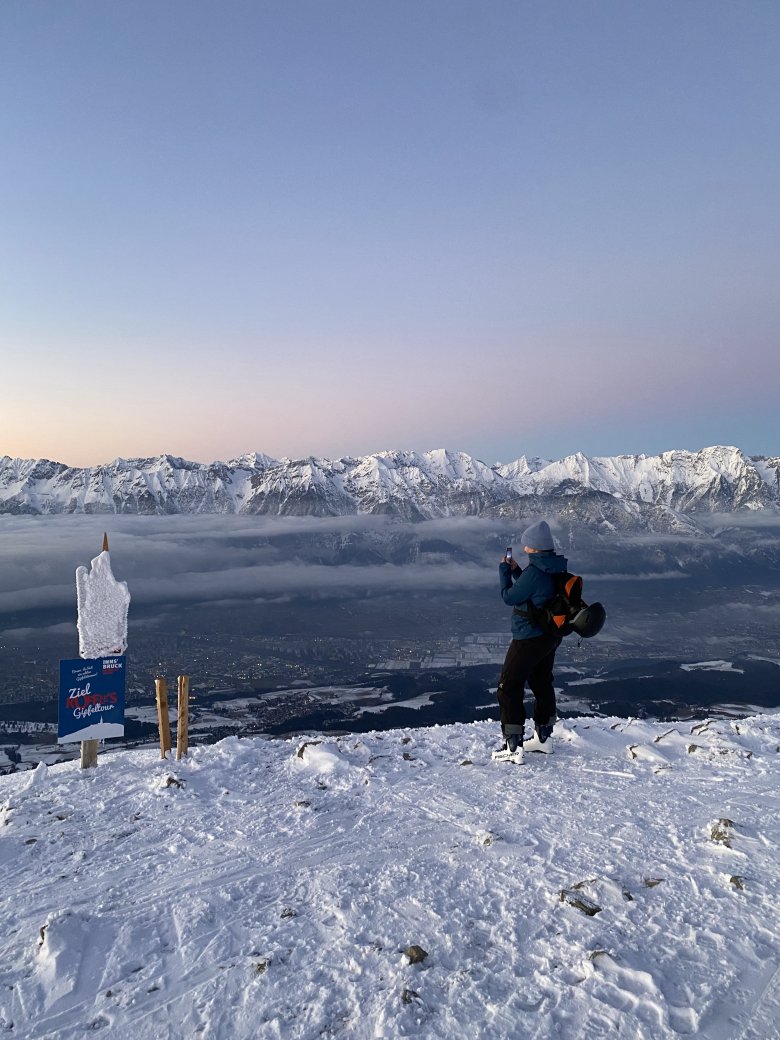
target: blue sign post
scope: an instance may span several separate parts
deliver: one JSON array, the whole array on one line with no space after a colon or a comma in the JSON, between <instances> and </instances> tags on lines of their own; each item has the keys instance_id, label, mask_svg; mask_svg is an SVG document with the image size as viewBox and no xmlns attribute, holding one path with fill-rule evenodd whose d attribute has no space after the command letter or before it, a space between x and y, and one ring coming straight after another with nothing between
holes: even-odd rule
<instances>
[{"instance_id":1,"label":"blue sign post","mask_svg":"<svg viewBox=\"0 0 780 1040\"><path fill-rule=\"evenodd\" d=\"M60 678L58 743L116 738L124 736L124 725L126 662L125 656L108 656L103 658L89 659L61 660L60 665Z\"/></svg>"}]
</instances>

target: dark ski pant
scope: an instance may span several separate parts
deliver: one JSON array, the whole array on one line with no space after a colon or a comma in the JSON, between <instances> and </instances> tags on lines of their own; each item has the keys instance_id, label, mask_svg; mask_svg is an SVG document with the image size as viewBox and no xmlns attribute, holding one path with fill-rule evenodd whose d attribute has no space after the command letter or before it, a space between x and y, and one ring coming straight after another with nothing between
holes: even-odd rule
<instances>
[{"instance_id":1,"label":"dark ski pant","mask_svg":"<svg viewBox=\"0 0 780 1040\"><path fill-rule=\"evenodd\" d=\"M497 690L503 736L523 733L525 720L524 689L527 682L534 696L533 720L538 725L544 725L556 715L556 706L553 673L555 653L561 641L559 636L543 635L538 637L519 640L513 639L507 652Z\"/></svg>"}]
</instances>

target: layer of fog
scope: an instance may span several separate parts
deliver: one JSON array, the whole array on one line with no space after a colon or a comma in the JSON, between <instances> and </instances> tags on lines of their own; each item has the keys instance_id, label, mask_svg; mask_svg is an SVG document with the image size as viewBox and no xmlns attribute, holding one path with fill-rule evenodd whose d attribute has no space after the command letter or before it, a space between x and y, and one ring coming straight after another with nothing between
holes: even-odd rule
<instances>
[{"instance_id":1,"label":"layer of fog","mask_svg":"<svg viewBox=\"0 0 780 1040\"><path fill-rule=\"evenodd\" d=\"M10 640L69 625L75 606L75 570L100 552L104 530L108 533L115 576L130 585L135 623L142 623L143 612L196 604L229 611L245 603L276 601L315 602L330 598L376 596L497 594L497 565L506 545L511 543L523 564L520 541L523 521L474 518L436 520L413 524L376 516L326 518L209 516L163 517L112 516L0 517L0 633ZM780 520L760 514L705 518L712 533L695 539L689 536L599 534L575 527L553 529L573 569L584 576L593 597L645 594L641 589L683 587L715 578L736 589L763 576L768 590L780 589ZM762 615L777 611L775 603L760 604ZM690 610L702 607L691 592Z\"/></svg>"}]
</instances>

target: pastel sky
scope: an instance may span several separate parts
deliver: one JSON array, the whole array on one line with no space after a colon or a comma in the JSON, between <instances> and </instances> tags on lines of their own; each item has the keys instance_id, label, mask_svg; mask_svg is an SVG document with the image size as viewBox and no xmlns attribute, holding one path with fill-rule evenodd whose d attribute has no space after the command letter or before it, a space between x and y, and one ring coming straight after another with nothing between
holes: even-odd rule
<instances>
[{"instance_id":1,"label":"pastel sky","mask_svg":"<svg viewBox=\"0 0 780 1040\"><path fill-rule=\"evenodd\" d=\"M490 462L532 454L554 459L577 450L599 455L735 444L752 454L780 452L776 401L780 379L780 4L775 0L653 0L522 0L68 0L62 3L3 0L0 15L0 455L52 458L75 465L169 452L204 462L255 450L281 457L357 455L392 448L460 448Z\"/></svg>"}]
</instances>

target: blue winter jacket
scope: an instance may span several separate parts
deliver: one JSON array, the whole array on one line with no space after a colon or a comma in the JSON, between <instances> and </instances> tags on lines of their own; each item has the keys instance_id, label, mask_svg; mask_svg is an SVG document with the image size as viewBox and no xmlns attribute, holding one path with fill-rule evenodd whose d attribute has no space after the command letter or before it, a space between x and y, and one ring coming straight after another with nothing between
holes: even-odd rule
<instances>
[{"instance_id":1,"label":"blue winter jacket","mask_svg":"<svg viewBox=\"0 0 780 1040\"><path fill-rule=\"evenodd\" d=\"M541 606L555 595L556 584L551 575L563 573L567 570L568 562L566 558L551 551L529 554L529 565L523 570L516 569L512 571L510 564L501 562L499 566L500 586L501 596L507 605L521 609L530 601L536 606ZM522 615L513 612L512 619L512 639L529 639L544 635L544 631Z\"/></svg>"}]
</instances>

